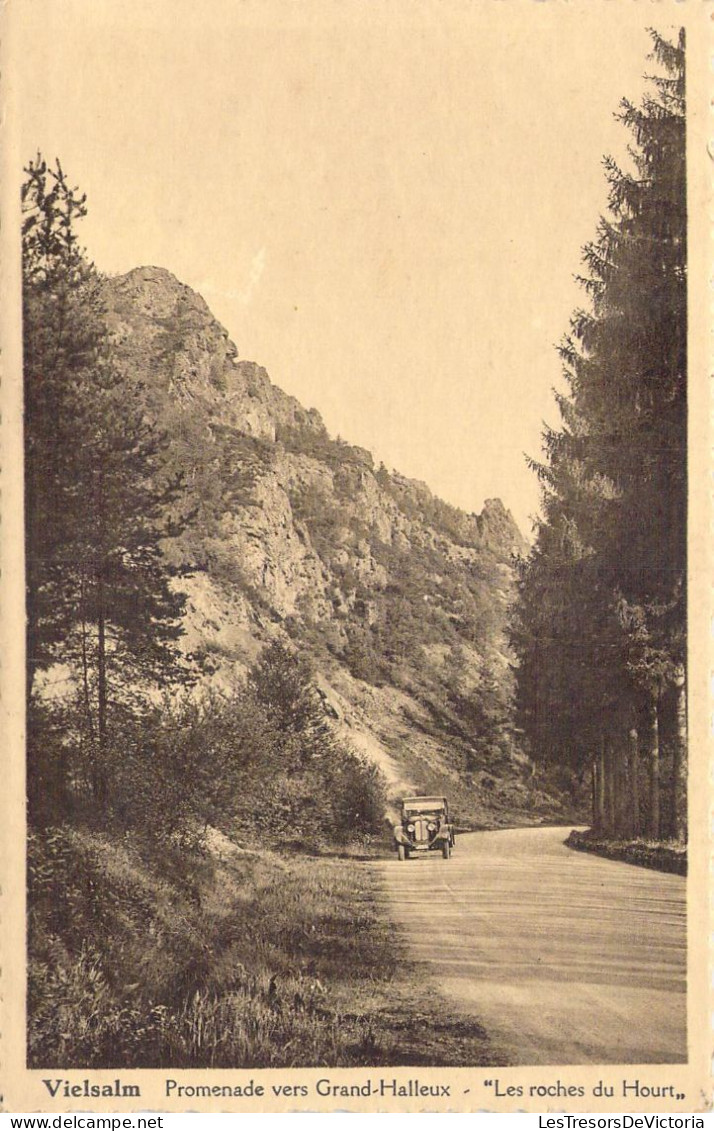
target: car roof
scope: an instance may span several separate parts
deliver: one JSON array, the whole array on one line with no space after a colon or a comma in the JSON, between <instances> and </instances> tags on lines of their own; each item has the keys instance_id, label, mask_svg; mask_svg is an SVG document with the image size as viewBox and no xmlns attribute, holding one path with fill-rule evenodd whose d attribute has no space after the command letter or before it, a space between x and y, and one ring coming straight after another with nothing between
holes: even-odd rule
<instances>
[{"instance_id":1,"label":"car roof","mask_svg":"<svg viewBox=\"0 0 714 1131\"><path fill-rule=\"evenodd\" d=\"M446 798L442 796L414 796L412 797L406 797L402 799L402 805L427 804L431 804L446 805Z\"/></svg>"}]
</instances>

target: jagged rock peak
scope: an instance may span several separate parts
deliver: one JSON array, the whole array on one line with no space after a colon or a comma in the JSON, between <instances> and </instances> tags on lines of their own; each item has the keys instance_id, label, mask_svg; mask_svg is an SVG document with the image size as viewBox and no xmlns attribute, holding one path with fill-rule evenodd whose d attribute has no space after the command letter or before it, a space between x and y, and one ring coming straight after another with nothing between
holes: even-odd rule
<instances>
[{"instance_id":1,"label":"jagged rock peak","mask_svg":"<svg viewBox=\"0 0 714 1131\"><path fill-rule=\"evenodd\" d=\"M305 409L299 402L271 382L265 369L252 361L238 360L238 351L227 331L214 317L204 299L165 268L150 265L136 268L123 275L106 278L105 293L109 322L117 341L146 379L147 370L155 373L157 383L168 387L173 396L183 401L190 400L198 393L210 390L216 409L225 413L225 422L254 437L275 441L282 433L298 431L327 436L324 424L316 409Z\"/></svg>"},{"instance_id":2,"label":"jagged rock peak","mask_svg":"<svg viewBox=\"0 0 714 1131\"><path fill-rule=\"evenodd\" d=\"M281 444L288 450L340 468L339 477L347 494L365 486L360 476L374 477L410 516L417 514L465 544L482 544L500 553L525 553L528 547L512 516L499 498L486 500L481 514L468 514L437 499L427 484L394 471L386 476L375 473L372 453L340 440L331 440L318 411L306 407L272 383L265 369L256 362L238 359L238 351L227 331L212 314L204 299L165 268L145 265L106 280L105 296L110 324L124 355L144 382L152 374L156 389L172 403L195 404L196 397L207 398L222 422L256 439Z\"/></svg>"},{"instance_id":3,"label":"jagged rock peak","mask_svg":"<svg viewBox=\"0 0 714 1131\"><path fill-rule=\"evenodd\" d=\"M480 532L486 544L493 542L503 546L510 544L511 552L519 555L527 553L528 546L510 510L505 506L500 498L485 499L481 513L476 517Z\"/></svg>"}]
</instances>

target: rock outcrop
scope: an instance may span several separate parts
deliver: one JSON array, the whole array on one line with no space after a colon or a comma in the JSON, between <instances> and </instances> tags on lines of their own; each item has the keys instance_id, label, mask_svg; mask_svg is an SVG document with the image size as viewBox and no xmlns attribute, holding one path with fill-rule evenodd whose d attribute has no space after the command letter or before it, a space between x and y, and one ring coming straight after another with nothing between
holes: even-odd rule
<instances>
[{"instance_id":1,"label":"rock outcrop","mask_svg":"<svg viewBox=\"0 0 714 1131\"><path fill-rule=\"evenodd\" d=\"M525 805L524 760L494 715L505 715L511 679L503 627L513 583L512 558L526 547L509 511L499 499L487 500L480 514L467 514L435 498L426 485L374 466L370 452L330 438L318 413L277 389L259 365L239 359L237 350L202 298L161 268L145 267L106 281L105 302L118 358L153 424L167 437L169 471L182 485L176 535L166 541L166 553L183 572L180 584L188 594L185 644L206 675L226 686L242 677L266 641L282 635L310 653L318 673L318 686L335 724L359 751L381 764L392 789L468 789L490 823L498 820L499 790Z\"/></svg>"}]
</instances>

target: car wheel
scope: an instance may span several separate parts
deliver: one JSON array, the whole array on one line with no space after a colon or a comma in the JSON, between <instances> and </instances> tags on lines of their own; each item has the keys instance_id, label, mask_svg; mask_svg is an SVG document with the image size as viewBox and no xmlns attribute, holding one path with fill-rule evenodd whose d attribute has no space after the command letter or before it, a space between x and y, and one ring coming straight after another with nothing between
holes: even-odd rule
<instances>
[{"instance_id":1,"label":"car wheel","mask_svg":"<svg viewBox=\"0 0 714 1131\"><path fill-rule=\"evenodd\" d=\"M449 859L451 852L451 846L449 840L445 840L442 845L442 853L444 859Z\"/></svg>"},{"instance_id":2,"label":"car wheel","mask_svg":"<svg viewBox=\"0 0 714 1131\"><path fill-rule=\"evenodd\" d=\"M399 844L397 848L398 858L400 861L404 861L406 858L406 853L405 848L403 844Z\"/></svg>"}]
</instances>

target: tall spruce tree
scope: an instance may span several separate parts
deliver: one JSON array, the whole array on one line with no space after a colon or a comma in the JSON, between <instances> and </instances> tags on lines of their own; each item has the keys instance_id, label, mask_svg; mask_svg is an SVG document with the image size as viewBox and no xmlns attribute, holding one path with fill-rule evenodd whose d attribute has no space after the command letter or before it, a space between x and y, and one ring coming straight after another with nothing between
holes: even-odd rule
<instances>
[{"instance_id":1,"label":"tall spruce tree","mask_svg":"<svg viewBox=\"0 0 714 1131\"><path fill-rule=\"evenodd\" d=\"M683 30L674 44L653 32L654 57L663 73L651 79L654 91L638 108L623 100L618 118L633 133L632 168L624 171L610 157L604 161L609 187L609 214L599 222L596 238L583 250L587 274L580 280L590 299L588 309L577 311L561 350L569 392L557 397L563 426L544 432L545 462L533 465L543 486L543 509L533 554L521 569L519 605L513 635L520 662L518 698L522 724L539 760L592 768L594 824L604 832L622 835L681 836L685 827L686 723L685 719L686 619L686 330L685 42Z\"/></svg>"}]
</instances>

